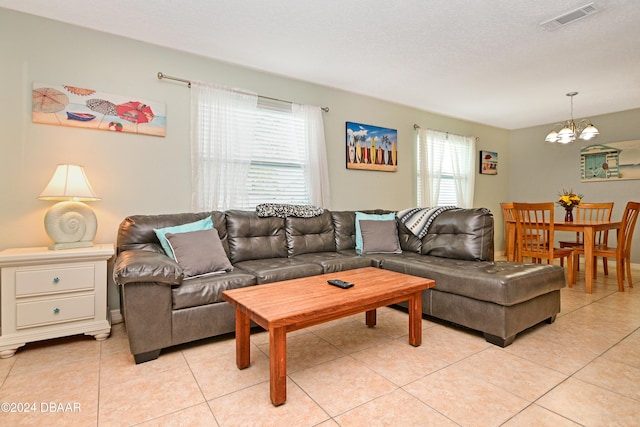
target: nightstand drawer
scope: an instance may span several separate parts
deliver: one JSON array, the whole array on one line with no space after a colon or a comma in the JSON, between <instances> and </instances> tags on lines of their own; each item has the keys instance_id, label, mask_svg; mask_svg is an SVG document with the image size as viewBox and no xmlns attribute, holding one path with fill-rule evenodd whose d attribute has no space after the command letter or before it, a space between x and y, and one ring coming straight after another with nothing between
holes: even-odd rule
<instances>
[{"instance_id":1,"label":"nightstand drawer","mask_svg":"<svg viewBox=\"0 0 640 427\"><path fill-rule=\"evenodd\" d=\"M72 291L83 289L93 289L95 285L94 281L95 273L94 264L86 263L81 264L57 265L48 265L37 267L21 267L16 270L16 297L22 297L30 295L45 294Z\"/></svg>"},{"instance_id":2,"label":"nightstand drawer","mask_svg":"<svg viewBox=\"0 0 640 427\"><path fill-rule=\"evenodd\" d=\"M94 294L89 295L66 298L49 299L49 300L20 303L16 304L16 327L17 329L48 324L52 324L82 319L91 318L95 317L94 303L95 305Z\"/></svg>"}]
</instances>

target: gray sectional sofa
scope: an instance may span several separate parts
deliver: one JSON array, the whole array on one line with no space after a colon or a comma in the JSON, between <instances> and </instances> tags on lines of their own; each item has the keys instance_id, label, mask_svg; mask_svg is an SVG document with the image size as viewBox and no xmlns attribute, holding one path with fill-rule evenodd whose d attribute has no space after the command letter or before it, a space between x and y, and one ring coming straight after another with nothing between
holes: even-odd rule
<instances>
[{"instance_id":1,"label":"gray sectional sofa","mask_svg":"<svg viewBox=\"0 0 640 427\"><path fill-rule=\"evenodd\" d=\"M482 208L445 210L434 219L423 238L418 238L398 219L396 226L401 253L356 253L356 211L324 211L313 217L285 216L259 216L256 212L237 210L157 215L136 215L125 218L118 229L117 254L113 274L120 291L122 310L132 353L137 363L155 359L163 348L235 331L235 310L220 296L224 290L370 266L431 278L437 285L423 293L423 314L481 331L488 342L503 346L509 345L518 333L543 321L553 322L560 309L560 289L565 286L564 270L558 266L494 261L494 218L489 210ZM217 274L185 278L185 266L166 255L154 230L201 220L211 218L222 248L233 269ZM367 211L368 214L388 214L390 211Z\"/></svg>"}]
</instances>

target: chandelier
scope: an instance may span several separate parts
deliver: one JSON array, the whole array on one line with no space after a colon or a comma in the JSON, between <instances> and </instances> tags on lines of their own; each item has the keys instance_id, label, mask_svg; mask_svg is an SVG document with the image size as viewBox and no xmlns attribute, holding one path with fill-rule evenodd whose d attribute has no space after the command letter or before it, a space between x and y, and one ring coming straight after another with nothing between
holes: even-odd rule
<instances>
[{"instance_id":1,"label":"chandelier","mask_svg":"<svg viewBox=\"0 0 640 427\"><path fill-rule=\"evenodd\" d=\"M551 132L546 136L545 141L553 143L557 142L563 144L568 144L573 142L577 137L583 140L590 140L599 134L598 129L593 125L589 119L582 119L576 124L573 118L573 97L579 93L577 92L570 92L565 95L571 97L571 119L566 121L564 124L556 124ZM563 127L557 132L556 130L559 126Z\"/></svg>"}]
</instances>

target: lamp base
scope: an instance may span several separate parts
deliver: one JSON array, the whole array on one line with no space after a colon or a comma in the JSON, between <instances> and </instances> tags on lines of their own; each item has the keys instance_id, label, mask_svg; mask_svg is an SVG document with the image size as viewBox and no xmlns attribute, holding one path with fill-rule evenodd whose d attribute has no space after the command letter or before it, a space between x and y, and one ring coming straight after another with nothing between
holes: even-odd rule
<instances>
[{"instance_id":1,"label":"lamp base","mask_svg":"<svg viewBox=\"0 0 640 427\"><path fill-rule=\"evenodd\" d=\"M45 228L48 235L54 243L48 249L55 250L68 249L82 247L91 247L97 230L97 220L93 211L85 204L81 202L71 201L63 201L57 203L48 210L44 218Z\"/></svg>"},{"instance_id":2,"label":"lamp base","mask_svg":"<svg viewBox=\"0 0 640 427\"><path fill-rule=\"evenodd\" d=\"M49 246L48 249L51 250L60 250L78 248L91 247L95 244L91 241L78 241L80 242L62 243L55 243Z\"/></svg>"}]
</instances>

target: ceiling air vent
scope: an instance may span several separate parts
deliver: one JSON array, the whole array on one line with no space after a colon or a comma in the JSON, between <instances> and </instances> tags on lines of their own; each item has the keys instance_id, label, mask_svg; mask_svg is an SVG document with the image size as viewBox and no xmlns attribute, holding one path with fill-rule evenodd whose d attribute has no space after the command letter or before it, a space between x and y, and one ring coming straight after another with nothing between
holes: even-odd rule
<instances>
[{"instance_id":1,"label":"ceiling air vent","mask_svg":"<svg viewBox=\"0 0 640 427\"><path fill-rule=\"evenodd\" d=\"M540 23L540 26L548 30L554 30L558 28L586 17L596 13L600 10L595 7L594 1L578 8L571 10L549 20Z\"/></svg>"}]
</instances>

